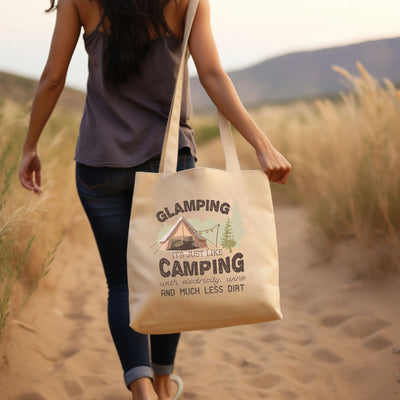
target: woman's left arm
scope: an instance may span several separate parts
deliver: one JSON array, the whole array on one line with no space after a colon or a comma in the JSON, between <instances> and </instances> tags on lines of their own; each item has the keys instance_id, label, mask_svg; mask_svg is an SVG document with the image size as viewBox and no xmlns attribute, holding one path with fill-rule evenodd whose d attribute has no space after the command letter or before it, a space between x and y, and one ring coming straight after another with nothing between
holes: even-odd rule
<instances>
[{"instance_id":1,"label":"woman's left arm","mask_svg":"<svg viewBox=\"0 0 400 400\"><path fill-rule=\"evenodd\" d=\"M259 162L271 181L286 184L292 167L279 151L277 151L267 137L254 121L243 105L229 77L222 68L212 32L210 20L210 4L209 0L200 0L198 6L191 33L189 40L190 51L197 69L200 81L209 96L216 106L235 127L241 134L255 149Z\"/></svg>"},{"instance_id":2,"label":"woman's left arm","mask_svg":"<svg viewBox=\"0 0 400 400\"><path fill-rule=\"evenodd\" d=\"M80 34L81 26L79 15L75 6L73 0L60 0L58 4L56 22L49 53L48 59L38 84L34 97L31 112L30 120L24 145L22 159L19 172L20 179L22 186L39 194L41 182L40 177L40 160L37 151L37 144L44 127L48 120L53 110L64 87L69 64L78 40Z\"/></svg>"}]
</instances>

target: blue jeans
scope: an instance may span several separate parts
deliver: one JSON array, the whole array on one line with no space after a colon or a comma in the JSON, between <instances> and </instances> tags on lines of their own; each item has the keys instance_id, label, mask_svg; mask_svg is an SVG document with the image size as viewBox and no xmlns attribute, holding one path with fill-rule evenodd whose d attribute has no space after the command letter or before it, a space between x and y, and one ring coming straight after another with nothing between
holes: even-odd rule
<instances>
[{"instance_id":1,"label":"blue jeans","mask_svg":"<svg viewBox=\"0 0 400 400\"><path fill-rule=\"evenodd\" d=\"M125 382L127 386L136 379L143 377L153 378L153 374L168 375L172 373L176 351L180 334L162 335L150 335L150 347L148 336L136 332L129 327L129 309L126 252L133 191L136 171L158 172L159 164L159 158L148 161L138 167L126 168L92 167L77 163L76 168L76 181L79 196L92 228L100 254L108 286L108 320L111 334L119 356L124 373ZM178 170L193 168L195 161L187 148L180 150L178 158Z\"/></svg>"}]
</instances>

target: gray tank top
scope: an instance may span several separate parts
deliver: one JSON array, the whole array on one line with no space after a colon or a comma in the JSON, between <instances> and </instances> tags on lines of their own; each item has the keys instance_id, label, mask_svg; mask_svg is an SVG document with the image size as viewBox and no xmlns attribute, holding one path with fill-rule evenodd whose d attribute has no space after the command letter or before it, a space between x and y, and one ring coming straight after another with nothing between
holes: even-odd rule
<instances>
[{"instance_id":1,"label":"gray tank top","mask_svg":"<svg viewBox=\"0 0 400 400\"><path fill-rule=\"evenodd\" d=\"M89 71L86 100L74 159L81 164L97 167L131 167L139 165L161 154L164 135L180 62L182 41L173 37L165 36L153 40L148 54L141 65L141 75L132 75L127 81L116 88L106 84L103 78L103 45L107 34L97 29L90 34L83 36L89 59ZM188 147L195 158L196 156L196 146L194 140L194 133L188 122L191 113L190 92L188 74L186 69L184 84L180 128L179 148Z\"/></svg>"}]
</instances>

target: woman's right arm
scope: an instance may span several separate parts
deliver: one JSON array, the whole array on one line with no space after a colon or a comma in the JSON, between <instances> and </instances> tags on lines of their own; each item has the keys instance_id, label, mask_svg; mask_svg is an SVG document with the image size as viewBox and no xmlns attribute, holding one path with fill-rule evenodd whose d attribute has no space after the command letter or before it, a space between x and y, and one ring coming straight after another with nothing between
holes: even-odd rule
<instances>
[{"instance_id":1,"label":"woman's right arm","mask_svg":"<svg viewBox=\"0 0 400 400\"><path fill-rule=\"evenodd\" d=\"M259 162L271 181L286 184L291 169L291 165L273 146L269 140L251 117L244 107L230 79L222 67L212 32L210 21L210 9L209 0L199 0L199 4L193 25L189 42L190 51L198 72L200 81L211 99L217 107L233 125L246 140L252 145L256 152Z\"/></svg>"},{"instance_id":2,"label":"woman's right arm","mask_svg":"<svg viewBox=\"0 0 400 400\"><path fill-rule=\"evenodd\" d=\"M73 0L60 0L58 4L56 24L53 35L48 59L34 96L31 112L30 120L23 150L22 158L19 171L19 175L22 186L29 190L39 193L41 192L41 169L40 160L37 150L37 144L44 127L50 116L64 87L66 77L69 64L79 36L81 26L79 16L74 4Z\"/></svg>"}]
</instances>

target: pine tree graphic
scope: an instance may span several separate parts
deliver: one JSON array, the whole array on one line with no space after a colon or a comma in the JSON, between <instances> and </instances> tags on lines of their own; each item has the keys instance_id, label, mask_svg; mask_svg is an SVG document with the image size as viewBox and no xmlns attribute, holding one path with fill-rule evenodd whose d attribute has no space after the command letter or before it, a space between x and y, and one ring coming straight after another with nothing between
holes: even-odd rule
<instances>
[{"instance_id":1,"label":"pine tree graphic","mask_svg":"<svg viewBox=\"0 0 400 400\"><path fill-rule=\"evenodd\" d=\"M221 246L227 249L229 249L230 253L232 252L232 248L236 245L236 241L233 235L233 231L230 218L228 218L221 240Z\"/></svg>"}]
</instances>

